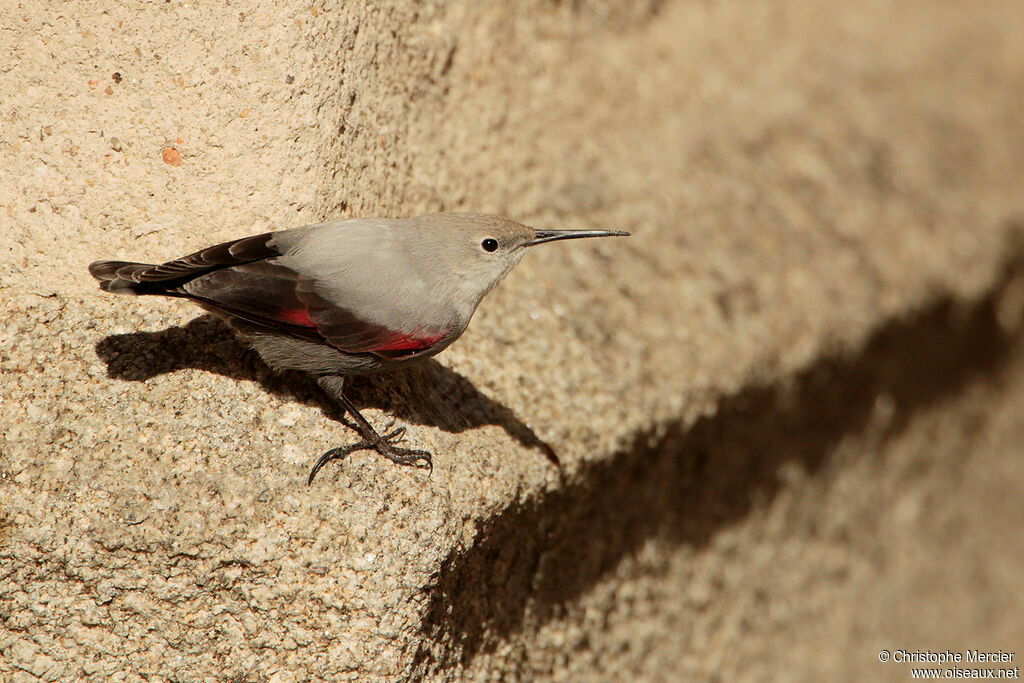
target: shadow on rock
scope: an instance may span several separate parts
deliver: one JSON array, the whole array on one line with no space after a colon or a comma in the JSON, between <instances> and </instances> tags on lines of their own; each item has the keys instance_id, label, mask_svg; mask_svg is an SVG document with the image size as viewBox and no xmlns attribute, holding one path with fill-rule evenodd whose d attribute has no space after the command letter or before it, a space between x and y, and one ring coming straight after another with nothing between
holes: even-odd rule
<instances>
[{"instance_id":1,"label":"shadow on rock","mask_svg":"<svg viewBox=\"0 0 1024 683\"><path fill-rule=\"evenodd\" d=\"M139 332L109 336L96 344L97 355L106 363L109 377L137 381L185 368L201 369L236 379L256 380L273 393L323 408L331 417L340 418L340 411L320 390L310 376L297 372L275 373L250 349L238 340L229 328L214 316L203 315L187 324L156 332ZM388 374L348 378L345 392L358 408L374 407L411 423L432 426L453 434L485 425L498 425L523 446L540 449L550 461L558 464L554 451L508 408L479 392L468 379L434 361L430 359Z\"/></svg>"},{"instance_id":2,"label":"shadow on rock","mask_svg":"<svg viewBox=\"0 0 1024 683\"><path fill-rule=\"evenodd\" d=\"M781 471L788 462L815 476L843 438L858 434L881 443L900 433L916 413L955 395L976 379L993 378L1006 366L1021 332L1006 333L998 323L999 306L1020 308L1024 279L1017 260L984 298L967 302L944 299L908 318L891 321L858 350L821 359L798 375L767 386L754 386L722 400L718 412L689 426L676 422L657 434L636 434L630 447L587 467L566 488L521 502L484 522L473 546L450 553L440 568L423 628L425 637L416 656L415 671L424 674L452 666L494 648L511 634L543 625L613 572L619 563L651 541L670 547L705 548L720 530L736 524L771 500L782 489Z\"/></svg>"}]
</instances>

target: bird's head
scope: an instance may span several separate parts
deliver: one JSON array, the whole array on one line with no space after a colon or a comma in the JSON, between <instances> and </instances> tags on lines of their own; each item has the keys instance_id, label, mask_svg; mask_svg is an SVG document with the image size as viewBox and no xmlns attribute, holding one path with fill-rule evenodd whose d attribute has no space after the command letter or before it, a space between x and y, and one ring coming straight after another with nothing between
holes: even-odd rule
<instances>
[{"instance_id":1,"label":"bird's head","mask_svg":"<svg viewBox=\"0 0 1024 683\"><path fill-rule=\"evenodd\" d=\"M433 240L437 258L446 264L464 292L474 295L475 304L501 281L520 260L527 249L535 245L567 239L610 236L629 236L628 232L607 230L553 230L532 228L499 216L472 214L436 214L424 217L423 227L437 231Z\"/></svg>"}]
</instances>

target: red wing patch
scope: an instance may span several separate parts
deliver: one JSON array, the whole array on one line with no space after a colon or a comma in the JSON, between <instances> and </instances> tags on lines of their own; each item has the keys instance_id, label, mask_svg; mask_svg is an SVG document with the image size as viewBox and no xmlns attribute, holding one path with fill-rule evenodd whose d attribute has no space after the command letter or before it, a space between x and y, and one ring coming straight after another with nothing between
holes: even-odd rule
<instances>
[{"instance_id":1,"label":"red wing patch","mask_svg":"<svg viewBox=\"0 0 1024 683\"><path fill-rule=\"evenodd\" d=\"M382 339L380 345L374 348L375 351L414 351L425 350L436 344L444 338L443 334L423 336L408 335L396 332L390 332L386 338Z\"/></svg>"},{"instance_id":2,"label":"red wing patch","mask_svg":"<svg viewBox=\"0 0 1024 683\"><path fill-rule=\"evenodd\" d=\"M404 358L428 351L451 337L453 329L445 329L438 326L425 327L413 325L411 330L401 331L390 329L383 325L362 319L351 311L327 299L317 290L316 283L307 277L299 276L294 292L302 303L304 311L315 325L316 330L328 344L344 352L353 353L375 353L387 358ZM293 310L294 306L282 306L274 315L280 315L281 309Z\"/></svg>"},{"instance_id":3,"label":"red wing patch","mask_svg":"<svg viewBox=\"0 0 1024 683\"><path fill-rule=\"evenodd\" d=\"M278 310L278 317L281 321L298 326L313 328L316 326L305 309L301 308L296 308L292 309L286 308Z\"/></svg>"}]
</instances>

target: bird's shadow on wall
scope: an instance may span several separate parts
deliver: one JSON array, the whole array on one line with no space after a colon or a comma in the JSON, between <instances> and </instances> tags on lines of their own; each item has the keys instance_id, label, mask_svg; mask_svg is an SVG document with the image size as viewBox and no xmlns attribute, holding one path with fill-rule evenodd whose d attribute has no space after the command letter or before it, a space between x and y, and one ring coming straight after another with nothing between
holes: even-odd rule
<instances>
[{"instance_id":1,"label":"bird's shadow on wall","mask_svg":"<svg viewBox=\"0 0 1024 683\"><path fill-rule=\"evenodd\" d=\"M109 336L96 344L96 353L106 365L108 377L132 381L144 381L152 377L186 368L205 370L233 378L257 381L271 393L321 408L334 419L344 421L341 412L319 388L310 376L297 372L274 373L253 351L240 342L226 325L212 315L203 315L184 325L153 332L136 332ZM487 425L497 425L523 446L539 450L547 458L557 464L558 460L551 446L542 440L507 407L479 392L468 379L430 358L400 370L379 375L352 377L346 381L346 394L358 408L377 408L410 423L435 427L452 434Z\"/></svg>"}]
</instances>

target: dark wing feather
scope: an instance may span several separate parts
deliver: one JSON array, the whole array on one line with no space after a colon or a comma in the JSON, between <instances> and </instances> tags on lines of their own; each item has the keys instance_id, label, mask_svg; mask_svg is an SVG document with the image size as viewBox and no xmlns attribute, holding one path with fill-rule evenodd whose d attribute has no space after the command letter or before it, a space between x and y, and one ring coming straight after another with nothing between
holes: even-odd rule
<instances>
[{"instance_id":1,"label":"dark wing feather","mask_svg":"<svg viewBox=\"0 0 1024 683\"><path fill-rule=\"evenodd\" d=\"M317 341L323 340L296 294L297 275L294 271L270 260L242 264L213 270L192 279L176 289L181 293L212 311L222 313L241 320L265 331L281 332Z\"/></svg>"},{"instance_id":2,"label":"dark wing feather","mask_svg":"<svg viewBox=\"0 0 1024 683\"><path fill-rule=\"evenodd\" d=\"M187 280L218 269L280 256L280 252L270 245L274 233L264 233L209 247L172 261L142 269L135 269L128 273L118 272L118 277L134 281L151 283Z\"/></svg>"},{"instance_id":3,"label":"dark wing feather","mask_svg":"<svg viewBox=\"0 0 1024 683\"><path fill-rule=\"evenodd\" d=\"M218 269L275 257L281 255L271 244L274 233L266 233L216 245L175 260L158 265L123 261L96 261L89 266L89 271L100 283L101 290L130 294L149 294L173 296L184 296L179 287L194 278Z\"/></svg>"},{"instance_id":4,"label":"dark wing feather","mask_svg":"<svg viewBox=\"0 0 1024 683\"><path fill-rule=\"evenodd\" d=\"M89 269L106 288L128 290L142 294L159 294L188 297L208 310L235 320L250 330L281 333L328 344L348 353L373 353L388 358L402 358L420 354L447 338L447 333L431 330L402 333L361 319L351 312L325 299L312 280L277 262L280 252L271 245L273 233L266 233L216 245L159 265L109 261L94 263Z\"/></svg>"},{"instance_id":5,"label":"dark wing feather","mask_svg":"<svg viewBox=\"0 0 1024 683\"><path fill-rule=\"evenodd\" d=\"M448 331L425 331L417 330L411 333L397 331L359 318L353 313L326 300L317 290L313 281L300 277L296 291L297 295L304 303L309 316L315 324L317 329L327 342L339 349L353 353L367 352L390 358L399 358L414 355L431 348L448 337Z\"/></svg>"},{"instance_id":6,"label":"dark wing feather","mask_svg":"<svg viewBox=\"0 0 1024 683\"><path fill-rule=\"evenodd\" d=\"M272 260L265 260L218 269L192 279L178 290L211 310L227 314L264 331L282 333L325 343L348 353L371 353L390 358L401 358L427 350L443 338L441 334L405 334L361 319L350 311L330 302L319 293L313 281Z\"/></svg>"}]
</instances>

